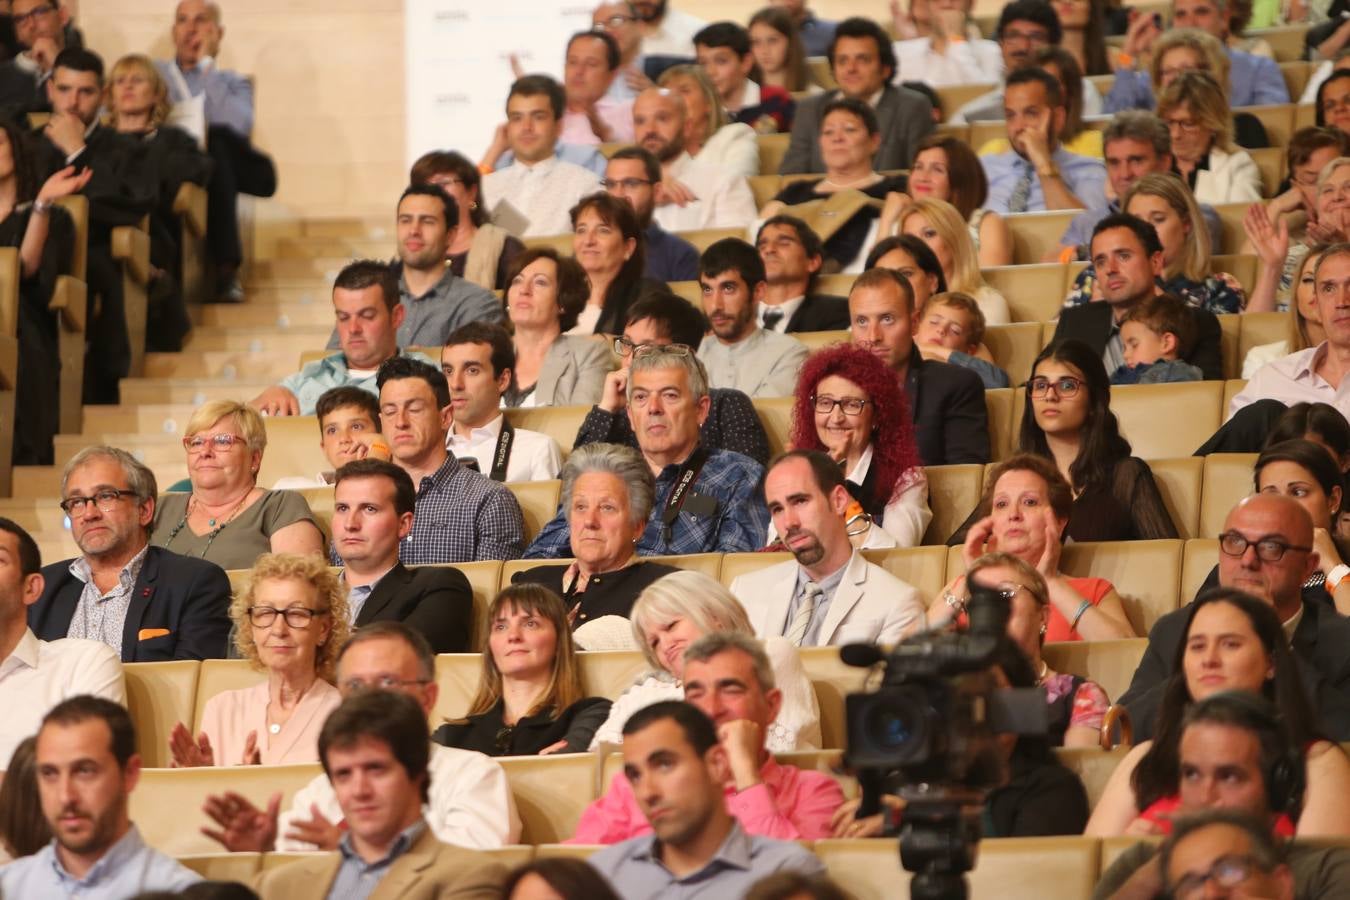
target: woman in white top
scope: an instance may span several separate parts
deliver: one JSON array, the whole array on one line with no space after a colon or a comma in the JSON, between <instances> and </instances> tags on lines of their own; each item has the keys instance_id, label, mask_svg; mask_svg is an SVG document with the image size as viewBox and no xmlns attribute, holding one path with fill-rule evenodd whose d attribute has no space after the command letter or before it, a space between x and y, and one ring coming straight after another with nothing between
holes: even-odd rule
<instances>
[{"instance_id":1,"label":"woman in white top","mask_svg":"<svg viewBox=\"0 0 1350 900\"><path fill-rule=\"evenodd\" d=\"M1242 379L1249 379L1264 365L1286 355L1320 344L1325 340L1325 331L1320 321L1320 314L1316 300L1313 277L1317 262L1326 248L1323 244L1309 249L1298 265L1292 301L1289 305L1289 336L1281 340L1251 348L1244 358L1241 375Z\"/></svg>"},{"instance_id":2,"label":"woman in white top","mask_svg":"<svg viewBox=\"0 0 1350 900\"><path fill-rule=\"evenodd\" d=\"M953 205L943 200L930 198L917 200L902 210L897 221L901 233L918 237L932 249L942 266L949 290L969 294L977 301L989 326L1010 323L1010 314L1006 297L984 281L980 268L980 263L965 220Z\"/></svg>"},{"instance_id":3,"label":"woman in white top","mask_svg":"<svg viewBox=\"0 0 1350 900\"><path fill-rule=\"evenodd\" d=\"M700 638L713 632L733 632L753 637L754 633L745 610L731 593L716 580L700 572L682 571L667 575L647 587L638 598L630 614L634 640L652 667L613 703L608 718L595 733L590 749L596 749L602 743L621 744L623 725L634 712L662 700L683 699L684 649ZM782 705L764 743L768 752L777 753L820 748L821 741L819 710L813 689L794 647L782 637L770 637L763 645L772 666L776 686L782 693Z\"/></svg>"},{"instance_id":4,"label":"woman in white top","mask_svg":"<svg viewBox=\"0 0 1350 900\"><path fill-rule=\"evenodd\" d=\"M759 149L754 130L749 125L730 121L713 86L699 65L679 65L666 70L659 79L659 85L681 96L686 104L685 149L693 158L719 167L728 172L747 178L759 174Z\"/></svg>"},{"instance_id":5,"label":"woman in white top","mask_svg":"<svg viewBox=\"0 0 1350 900\"><path fill-rule=\"evenodd\" d=\"M755 13L749 22L751 50L762 73L761 85L782 87L792 93L816 94L822 92L822 88L811 81L810 72L799 30L786 10L777 6L768 6Z\"/></svg>"},{"instance_id":6,"label":"woman in white top","mask_svg":"<svg viewBox=\"0 0 1350 900\"><path fill-rule=\"evenodd\" d=\"M1199 71L1184 71L1158 93L1157 114L1170 130L1175 171L1188 183L1197 202L1213 204L1260 201L1263 190L1260 171L1251 156L1233 143L1233 121L1224 90L1210 73Z\"/></svg>"}]
</instances>

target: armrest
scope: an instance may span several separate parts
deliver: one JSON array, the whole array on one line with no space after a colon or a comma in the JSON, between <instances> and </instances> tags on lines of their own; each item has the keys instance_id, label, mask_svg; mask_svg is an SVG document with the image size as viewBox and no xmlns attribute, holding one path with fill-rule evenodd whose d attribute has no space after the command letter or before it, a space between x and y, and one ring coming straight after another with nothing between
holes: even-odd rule
<instances>
[{"instance_id":1,"label":"armrest","mask_svg":"<svg viewBox=\"0 0 1350 900\"><path fill-rule=\"evenodd\" d=\"M205 237L207 225L207 194L204 188L186 181L180 187L174 200L173 209L174 213L180 216L193 236L199 238Z\"/></svg>"},{"instance_id":2,"label":"armrest","mask_svg":"<svg viewBox=\"0 0 1350 900\"><path fill-rule=\"evenodd\" d=\"M1123 705L1113 704L1108 709L1104 717L1100 730L1100 740L1102 749L1109 750L1117 745L1111 738L1117 724L1121 734L1119 744L1127 746L1131 745L1133 741L1133 729L1129 712Z\"/></svg>"},{"instance_id":3,"label":"armrest","mask_svg":"<svg viewBox=\"0 0 1350 900\"><path fill-rule=\"evenodd\" d=\"M124 262L134 279L142 285L148 284L150 277L150 243L148 234L141 229L129 226L120 226L112 230L111 238L112 254L114 258Z\"/></svg>"},{"instance_id":4,"label":"armrest","mask_svg":"<svg viewBox=\"0 0 1350 900\"><path fill-rule=\"evenodd\" d=\"M11 337L0 337L0 390L12 391L17 389L18 347L17 338Z\"/></svg>"},{"instance_id":5,"label":"armrest","mask_svg":"<svg viewBox=\"0 0 1350 900\"><path fill-rule=\"evenodd\" d=\"M58 313L58 318L62 329L72 333L82 333L85 329L86 305L86 286L84 282L70 276L63 275L58 277L49 304L49 309Z\"/></svg>"}]
</instances>

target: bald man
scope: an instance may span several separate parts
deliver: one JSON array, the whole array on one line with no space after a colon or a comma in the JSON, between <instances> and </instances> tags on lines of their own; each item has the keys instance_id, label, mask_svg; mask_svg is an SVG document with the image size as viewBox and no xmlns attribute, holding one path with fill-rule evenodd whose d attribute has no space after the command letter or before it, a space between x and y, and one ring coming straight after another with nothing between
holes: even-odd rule
<instances>
[{"instance_id":1,"label":"bald man","mask_svg":"<svg viewBox=\"0 0 1350 900\"><path fill-rule=\"evenodd\" d=\"M650 88L639 94L633 105L633 119L635 142L656 156L662 167L663 182L658 197L654 220L666 231L684 231L711 228L744 228L753 223L757 216L757 208L746 179L714 165L693 159L685 148L686 106L681 96L663 88Z\"/></svg>"},{"instance_id":2,"label":"bald man","mask_svg":"<svg viewBox=\"0 0 1350 900\"><path fill-rule=\"evenodd\" d=\"M1326 736L1340 742L1350 737L1350 621L1338 615L1326 601L1306 598L1304 585L1317 569L1318 558L1313 548L1313 525L1309 513L1292 498L1273 494L1247 496L1227 516L1219 542L1218 584L1242 590L1272 605L1282 621L1311 700L1319 711ZM1167 681L1172 675L1191 612L1186 607L1163 615L1150 630L1148 646L1127 691L1119 700L1131 713L1136 740L1149 739Z\"/></svg>"}]
</instances>

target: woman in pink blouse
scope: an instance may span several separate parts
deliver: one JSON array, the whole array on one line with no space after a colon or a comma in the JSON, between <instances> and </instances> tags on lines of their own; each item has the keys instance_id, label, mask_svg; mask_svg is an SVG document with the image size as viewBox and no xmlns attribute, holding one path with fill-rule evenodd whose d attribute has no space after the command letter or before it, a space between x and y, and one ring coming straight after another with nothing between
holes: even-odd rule
<instances>
[{"instance_id":1,"label":"woman in pink blouse","mask_svg":"<svg viewBox=\"0 0 1350 900\"><path fill-rule=\"evenodd\" d=\"M184 723L177 723L169 738L174 767L310 763L318 761L317 740L324 721L342 699L333 684L338 651L350 633L346 593L320 557L266 553L257 559L246 588L233 600L230 611L235 628L235 644L241 656L266 673L266 679L253 686L221 693L207 700L202 718L202 729L195 740Z\"/></svg>"}]
</instances>

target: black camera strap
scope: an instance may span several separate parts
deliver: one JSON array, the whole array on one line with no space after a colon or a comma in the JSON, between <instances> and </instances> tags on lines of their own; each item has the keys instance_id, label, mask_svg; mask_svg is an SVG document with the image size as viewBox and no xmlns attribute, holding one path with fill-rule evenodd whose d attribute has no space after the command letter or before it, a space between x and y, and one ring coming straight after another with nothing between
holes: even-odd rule
<instances>
[{"instance_id":1,"label":"black camera strap","mask_svg":"<svg viewBox=\"0 0 1350 900\"><path fill-rule=\"evenodd\" d=\"M687 499L690 490L708 459L708 452L701 444L679 468L675 477L675 482L668 497L662 513L662 537L664 542L670 543L672 535L672 527Z\"/></svg>"},{"instance_id":2,"label":"black camera strap","mask_svg":"<svg viewBox=\"0 0 1350 900\"><path fill-rule=\"evenodd\" d=\"M508 464L514 439L515 429L503 415L502 427L495 445L489 478L496 482L505 482Z\"/></svg>"}]
</instances>

